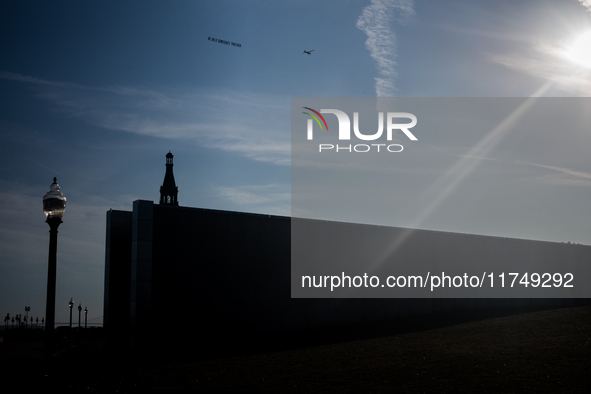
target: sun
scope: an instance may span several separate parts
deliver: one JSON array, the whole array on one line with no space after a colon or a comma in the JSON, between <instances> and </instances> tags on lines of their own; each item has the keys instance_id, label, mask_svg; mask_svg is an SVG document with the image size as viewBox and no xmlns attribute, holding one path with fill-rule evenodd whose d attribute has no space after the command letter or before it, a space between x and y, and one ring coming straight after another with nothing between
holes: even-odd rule
<instances>
[{"instance_id":1,"label":"sun","mask_svg":"<svg viewBox=\"0 0 591 394\"><path fill-rule=\"evenodd\" d=\"M588 31L577 39L574 43L572 47L568 48L566 55L568 59L586 68L591 68L591 31Z\"/></svg>"}]
</instances>

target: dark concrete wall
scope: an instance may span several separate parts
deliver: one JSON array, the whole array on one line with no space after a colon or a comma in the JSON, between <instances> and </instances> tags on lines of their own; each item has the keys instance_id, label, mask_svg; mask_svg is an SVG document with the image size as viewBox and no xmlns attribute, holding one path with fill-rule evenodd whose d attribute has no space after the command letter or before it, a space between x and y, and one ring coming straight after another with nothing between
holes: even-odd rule
<instances>
[{"instance_id":1,"label":"dark concrete wall","mask_svg":"<svg viewBox=\"0 0 591 394\"><path fill-rule=\"evenodd\" d=\"M133 203L131 250L131 267L129 291L130 292L129 305L130 308L129 321L133 341L136 339L136 334L143 329L151 327L156 315L152 305L152 282L158 283L158 279L153 273L153 234L154 230L157 226L153 220L154 204L150 201L144 201L138 200ZM174 248L182 248L181 245L173 245ZM166 242L166 240L160 240L160 242Z\"/></svg>"},{"instance_id":2,"label":"dark concrete wall","mask_svg":"<svg viewBox=\"0 0 591 394\"><path fill-rule=\"evenodd\" d=\"M292 269L292 296L299 298L516 298L591 298L591 287L587 284L591 274L591 246L533 240L445 232L305 219L293 219L291 227ZM387 286L364 286L356 287L349 285L334 288L322 286L302 286L302 277L309 276L320 279L325 275L361 275L365 273L380 279L382 285L390 275L398 277L421 276L428 286L391 287ZM485 277L485 285L476 287L449 285L431 288L428 277L440 279L443 271L448 278L465 275L479 279ZM553 286L547 275L556 273L571 274L569 286ZM536 285L523 285L519 283L525 273L547 276ZM513 286L512 278L508 273L519 273L519 278ZM503 287L499 276L502 272L505 278Z\"/></svg>"},{"instance_id":3,"label":"dark concrete wall","mask_svg":"<svg viewBox=\"0 0 591 394\"><path fill-rule=\"evenodd\" d=\"M362 324L366 325L400 316L504 307L572 306L578 301L571 299L388 299L349 299L291 299L291 271L290 218L256 214L156 205L148 201L135 201L133 213L110 211L107 216L107 245L105 297L105 326L113 326L115 318L125 320L125 315L118 305L128 303L129 313L127 318L136 342L168 341L199 346L215 343L220 338L248 341L250 337L322 327ZM113 267L115 263L122 269L116 273Z\"/></svg>"},{"instance_id":4,"label":"dark concrete wall","mask_svg":"<svg viewBox=\"0 0 591 394\"><path fill-rule=\"evenodd\" d=\"M154 217L152 267L152 315L168 317L178 325L198 335L207 337L226 330L256 331L273 330L278 317L290 301L289 285L290 277L290 218L190 208L154 205Z\"/></svg>"},{"instance_id":5,"label":"dark concrete wall","mask_svg":"<svg viewBox=\"0 0 591 394\"><path fill-rule=\"evenodd\" d=\"M105 274L103 323L113 338L126 338L129 323L130 301L131 259L132 219L132 212L109 210L106 216Z\"/></svg>"}]
</instances>

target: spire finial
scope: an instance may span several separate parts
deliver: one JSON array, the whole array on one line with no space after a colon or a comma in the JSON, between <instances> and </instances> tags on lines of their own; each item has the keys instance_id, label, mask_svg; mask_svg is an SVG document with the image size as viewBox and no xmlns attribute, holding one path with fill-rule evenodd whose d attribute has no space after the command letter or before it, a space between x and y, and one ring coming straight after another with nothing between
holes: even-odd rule
<instances>
[{"instance_id":1,"label":"spire finial","mask_svg":"<svg viewBox=\"0 0 591 394\"><path fill-rule=\"evenodd\" d=\"M178 188L175 183L174 178L172 167L173 167L173 154L169 151L166 155L166 171L163 183L160 189L160 204L165 205L169 205L178 206Z\"/></svg>"}]
</instances>

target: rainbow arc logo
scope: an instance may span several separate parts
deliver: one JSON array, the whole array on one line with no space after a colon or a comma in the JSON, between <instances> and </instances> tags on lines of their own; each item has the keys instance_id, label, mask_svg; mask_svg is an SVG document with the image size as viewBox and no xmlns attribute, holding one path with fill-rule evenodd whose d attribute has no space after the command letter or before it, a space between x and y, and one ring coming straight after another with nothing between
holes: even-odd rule
<instances>
[{"instance_id":1,"label":"rainbow arc logo","mask_svg":"<svg viewBox=\"0 0 591 394\"><path fill-rule=\"evenodd\" d=\"M326 122L323 116L317 111L311 108L307 107L301 107L303 108L311 111L315 114L322 119L323 122L326 127L326 128L328 132L328 127ZM323 129L322 124L321 124L319 119L315 116L314 115L307 112L302 112L312 117L318 123L321 128L321 130Z\"/></svg>"}]
</instances>

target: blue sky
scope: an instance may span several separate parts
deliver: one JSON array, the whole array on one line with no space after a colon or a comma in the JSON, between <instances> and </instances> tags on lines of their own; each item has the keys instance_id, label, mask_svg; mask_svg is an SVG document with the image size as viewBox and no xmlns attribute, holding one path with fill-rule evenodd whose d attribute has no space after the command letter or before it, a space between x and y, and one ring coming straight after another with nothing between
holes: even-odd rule
<instances>
[{"instance_id":1,"label":"blue sky","mask_svg":"<svg viewBox=\"0 0 591 394\"><path fill-rule=\"evenodd\" d=\"M89 308L90 322L101 322L104 273L105 212L110 208L130 210L133 199L158 200L166 153L173 152L180 205L290 216L290 105L292 97L528 97L535 93L545 97L586 97L591 89L590 69L569 50L591 26L588 1L420 1L378 1L114 1L86 2L4 1L0 7L0 138L1 144L0 167L3 225L0 229L0 313L23 313L26 304L34 317L44 315L47 267L48 227L44 222L41 200L55 176L69 202L59 236L56 322L67 322L69 298ZM576 143L527 164L514 163L503 170L516 174L528 170L524 194L545 196L530 203L545 212L563 208L550 224L519 218L524 226L493 224L498 211L483 212L476 222L454 221L453 210L437 222L424 222L421 227L505 236L591 243L585 210L591 184L591 169L585 153L590 141L582 136ZM471 145L452 140L446 142L456 157L469 154L479 140L474 138ZM239 48L209 41L209 36L242 44ZM413 223L402 217L393 226ZM456 159L443 162L452 170ZM487 205L487 195L481 192L482 204ZM301 53L313 49L311 57Z\"/></svg>"}]
</instances>

